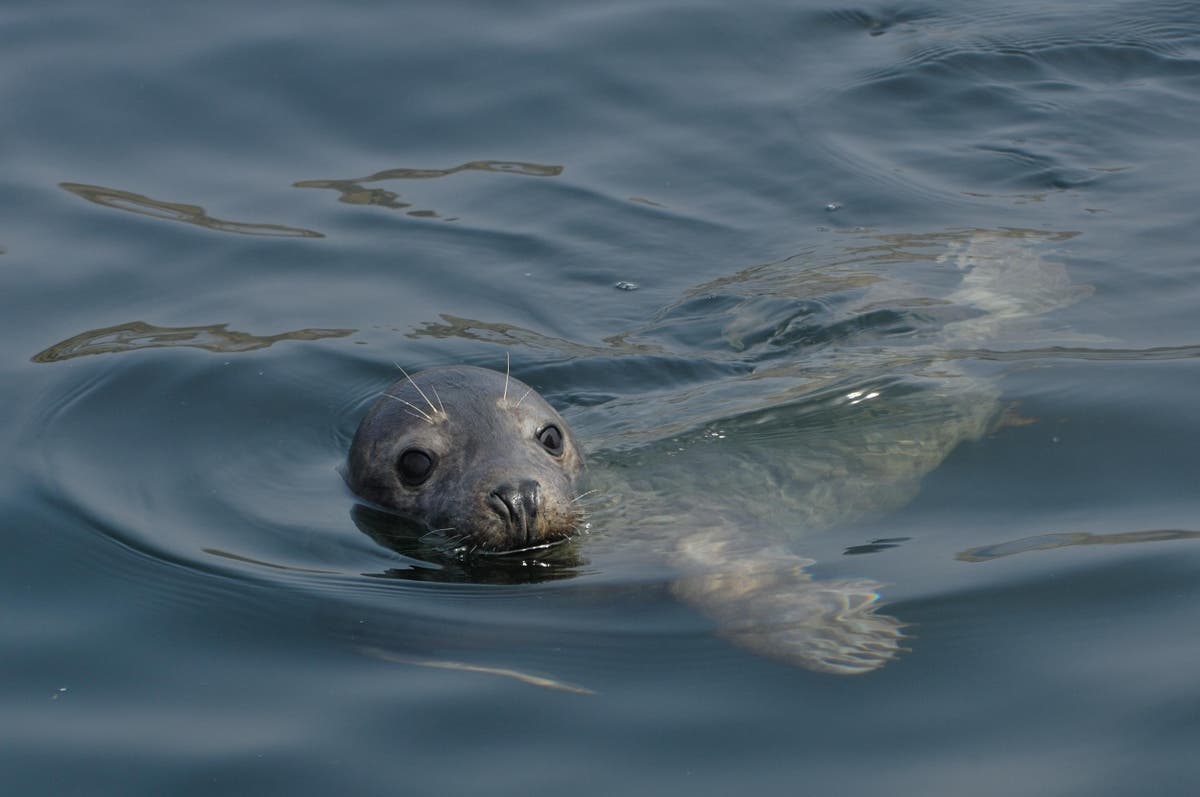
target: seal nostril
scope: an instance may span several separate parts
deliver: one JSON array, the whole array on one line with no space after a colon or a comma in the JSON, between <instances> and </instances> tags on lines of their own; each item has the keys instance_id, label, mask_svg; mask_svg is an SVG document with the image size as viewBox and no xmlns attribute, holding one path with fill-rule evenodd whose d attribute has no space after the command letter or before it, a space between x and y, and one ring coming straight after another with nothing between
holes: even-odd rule
<instances>
[{"instance_id":1,"label":"seal nostril","mask_svg":"<svg viewBox=\"0 0 1200 797\"><path fill-rule=\"evenodd\" d=\"M513 503L515 492L509 484L502 484L490 493L487 500L489 505L507 525L511 525L516 515L517 511Z\"/></svg>"},{"instance_id":2,"label":"seal nostril","mask_svg":"<svg viewBox=\"0 0 1200 797\"><path fill-rule=\"evenodd\" d=\"M498 486L489 494L488 503L500 517L513 541L522 544L532 544L536 542L538 519L541 501L541 484L535 480L523 480L517 484L505 483Z\"/></svg>"},{"instance_id":3,"label":"seal nostril","mask_svg":"<svg viewBox=\"0 0 1200 797\"><path fill-rule=\"evenodd\" d=\"M519 488L519 496L522 506L525 515L531 523L538 517L541 500L541 484L535 480L525 480L520 483Z\"/></svg>"}]
</instances>

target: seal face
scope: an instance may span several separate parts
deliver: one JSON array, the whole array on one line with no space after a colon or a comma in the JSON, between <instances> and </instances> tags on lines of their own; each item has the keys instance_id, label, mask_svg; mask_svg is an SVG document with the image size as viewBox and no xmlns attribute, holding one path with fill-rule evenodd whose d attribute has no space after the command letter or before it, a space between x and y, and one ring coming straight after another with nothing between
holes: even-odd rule
<instances>
[{"instance_id":1,"label":"seal face","mask_svg":"<svg viewBox=\"0 0 1200 797\"><path fill-rule=\"evenodd\" d=\"M513 377L469 365L429 369L392 384L371 408L358 427L348 459L347 482L359 497L423 524L471 550L512 551L549 544L569 536L581 522L575 485L585 463L568 424L536 391Z\"/></svg>"}]
</instances>

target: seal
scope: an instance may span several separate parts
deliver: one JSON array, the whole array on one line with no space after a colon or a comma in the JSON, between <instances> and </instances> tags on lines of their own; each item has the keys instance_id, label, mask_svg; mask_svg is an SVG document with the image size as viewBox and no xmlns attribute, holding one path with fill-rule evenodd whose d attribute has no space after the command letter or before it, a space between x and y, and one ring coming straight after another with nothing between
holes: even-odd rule
<instances>
[{"instance_id":1,"label":"seal","mask_svg":"<svg viewBox=\"0 0 1200 797\"><path fill-rule=\"evenodd\" d=\"M445 536L458 553L514 553L548 546L569 538L584 519L576 484L584 469L583 455L567 422L533 388L508 375L477 367L449 366L425 370L395 382L382 393L360 423L351 447L346 475L350 488L363 500ZM637 484L606 484L605 492L622 493L640 536L670 540L661 551L679 572L671 591L717 620L721 635L749 650L818 671L848 673L871 671L896 656L901 624L890 616L875 613L878 584L862 581L813 581L807 571L812 561L744 532L744 517L725 517L718 505L689 500L691 512L662 514L664 498Z\"/></svg>"},{"instance_id":2,"label":"seal","mask_svg":"<svg viewBox=\"0 0 1200 797\"><path fill-rule=\"evenodd\" d=\"M880 610L883 585L869 578L840 578L814 574L814 561L800 554L795 539L863 518L882 517L904 505L958 445L988 436L1004 418L997 380L966 367L975 346L1012 345L1040 334L1034 320L1087 294L1071 283L1061 265L1040 257L1040 231L1004 230L879 238L888 257L874 255L851 271L799 269L789 258L696 287L688 297L702 297L718 314L696 323L696 304L689 300L667 307L629 337L686 346L700 362L720 362L719 380L656 389L652 405L631 414L648 422L644 434L608 423L609 440L593 438L589 480L590 522L603 533L588 536L587 553L619 562L655 555L671 567L671 593L713 620L714 633L751 652L814 671L847 675L875 672L905 651L905 622ZM427 370L386 390L359 427L350 455L347 479L360 497L449 536L456 554L537 548L569 536L583 520L576 484L584 462L567 423L535 391L503 374L476 368L450 367ZM889 274L896 262L931 284L910 286ZM917 252L936 243L949 249L936 257ZM610 416L629 405L599 407ZM386 535L366 532L386 545Z\"/></svg>"},{"instance_id":3,"label":"seal","mask_svg":"<svg viewBox=\"0 0 1200 797\"><path fill-rule=\"evenodd\" d=\"M567 423L534 389L509 375L468 365L429 369L395 382L380 396L359 425L351 447L346 476L350 488L361 498L441 533L466 551L507 552L546 546L567 538L582 522L575 485L584 467L584 458Z\"/></svg>"}]
</instances>

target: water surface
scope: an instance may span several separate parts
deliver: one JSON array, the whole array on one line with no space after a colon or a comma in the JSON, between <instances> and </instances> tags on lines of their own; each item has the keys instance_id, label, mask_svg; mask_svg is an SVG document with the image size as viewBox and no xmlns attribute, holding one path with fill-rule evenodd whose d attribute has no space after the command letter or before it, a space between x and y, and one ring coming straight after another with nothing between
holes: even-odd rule
<instances>
[{"instance_id":1,"label":"water surface","mask_svg":"<svg viewBox=\"0 0 1200 797\"><path fill-rule=\"evenodd\" d=\"M1200 438L1195 129L1200 118L1200 4L1190 2L835 4L825 3L406 3L179 6L13 2L2 15L5 108L0 271L4 556L0 561L0 782L7 794L127 794L468 792L832 793L1118 795L1195 793L1195 611L1200 602L1196 443ZM840 679L757 657L719 638L710 619L672 596L670 564L613 543L625 529L595 526L574 564L436 571L373 540L337 472L358 419L397 370L455 363L511 368L563 411L602 467L636 469L640 449L673 437L771 461L782 441L754 437L745 422L765 401L754 380L790 368L788 403L806 434L831 429L828 397L869 380L912 380L903 350L932 345L952 318L934 311L957 279L941 258L974 230L1037 236L1037 254L1064 265L1080 297L993 343L946 348L956 373L993 387L1011 422L956 447L904 507L794 536L818 576L884 582L887 610L909 624L909 653L870 675ZM884 288L876 315L861 303L867 283Z\"/></svg>"}]
</instances>

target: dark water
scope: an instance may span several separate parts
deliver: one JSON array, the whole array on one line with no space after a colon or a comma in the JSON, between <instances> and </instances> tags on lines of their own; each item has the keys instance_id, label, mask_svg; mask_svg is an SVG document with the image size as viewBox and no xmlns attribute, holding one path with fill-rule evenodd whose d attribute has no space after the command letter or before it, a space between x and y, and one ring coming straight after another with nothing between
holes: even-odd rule
<instances>
[{"instance_id":1,"label":"dark water","mask_svg":"<svg viewBox=\"0 0 1200 797\"><path fill-rule=\"evenodd\" d=\"M0 786L6 794L345 794L575 792L1055 795L1194 794L1198 785L1200 548L1198 248L1200 89L1200 3L717 3L97 4L66 0L0 8L3 177L0 258L4 555L0 561ZM909 653L877 672L852 678L813 673L756 657L716 637L708 619L673 598L664 562L606 557L513 573L427 572L363 534L337 470L359 417L396 371L457 362L512 369L558 405L603 462L620 467L663 431L705 436L745 409L747 377L786 360L839 372L847 352L909 346L913 330L896 307L846 316L856 278L936 301L951 291L942 255L972 231L1025 230L1087 296L1040 318L1029 335L957 352L956 367L994 386L1019 420L956 448L905 508L810 535L796 546L826 576L881 580L890 612L910 624ZM820 422L823 393L798 386L792 400Z\"/></svg>"}]
</instances>

